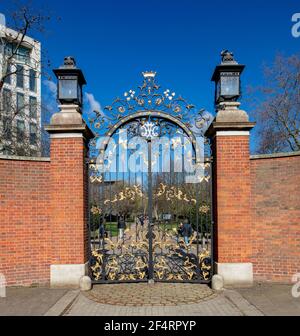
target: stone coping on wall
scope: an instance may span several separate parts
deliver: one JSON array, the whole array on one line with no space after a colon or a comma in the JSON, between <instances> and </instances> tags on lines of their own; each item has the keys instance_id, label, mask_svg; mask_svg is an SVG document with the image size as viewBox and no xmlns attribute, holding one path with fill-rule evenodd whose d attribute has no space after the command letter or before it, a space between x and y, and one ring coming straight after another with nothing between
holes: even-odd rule
<instances>
[{"instance_id":1,"label":"stone coping on wall","mask_svg":"<svg viewBox=\"0 0 300 336\"><path fill-rule=\"evenodd\" d=\"M52 160L48 157L34 157L18 156L4 155L0 155L0 160L6 160L25 161L30 161L45 162L49 162ZM251 160L267 159L289 157L300 156L300 151L297 152L279 153L270 154L252 155L250 157ZM92 159L91 162L93 162Z\"/></svg>"},{"instance_id":2,"label":"stone coping on wall","mask_svg":"<svg viewBox=\"0 0 300 336\"><path fill-rule=\"evenodd\" d=\"M300 156L300 151L296 151L298 152L279 153L269 154L255 155L251 155L250 158L252 160L268 159L281 158L289 157Z\"/></svg>"},{"instance_id":3,"label":"stone coping on wall","mask_svg":"<svg viewBox=\"0 0 300 336\"><path fill-rule=\"evenodd\" d=\"M48 157L34 157L18 156L4 155L0 155L0 160L6 160L23 161L27 161L44 162L50 162L50 158Z\"/></svg>"}]
</instances>

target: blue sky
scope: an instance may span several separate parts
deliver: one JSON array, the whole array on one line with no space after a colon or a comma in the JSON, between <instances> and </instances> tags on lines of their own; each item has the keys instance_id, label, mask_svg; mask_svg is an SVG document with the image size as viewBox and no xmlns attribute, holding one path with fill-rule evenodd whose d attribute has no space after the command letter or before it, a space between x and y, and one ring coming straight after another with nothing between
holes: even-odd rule
<instances>
[{"instance_id":1,"label":"blue sky","mask_svg":"<svg viewBox=\"0 0 300 336\"><path fill-rule=\"evenodd\" d=\"M61 17L61 21L53 20L49 26L47 35L40 37L43 47L47 52L54 68L61 65L64 56L69 55L75 56L78 66L83 69L88 83L84 91L93 94L96 100L103 106L110 104L113 99L127 90L135 88L141 81L140 73L145 70L154 70L158 72L157 81L164 87L173 90L198 107L213 112L213 103L214 87L210 80L215 66L220 60L220 51L225 48L233 51L238 61L247 65L243 78L244 93L248 85L255 86L262 82L262 67L264 63L270 63L278 52L289 55L300 51L300 38L294 38L291 33L292 24L291 19L293 14L300 11L300 0L252 1L233 0L229 1L163 0L131 0L123 1L119 0L77 1L66 0L38 1L32 0L33 4L43 7L54 17ZM9 0L0 0L0 12L7 13L11 3ZM244 94L242 107L247 110L251 109ZM252 150L255 146L255 135L252 142ZM45 87L43 92L47 95Z\"/></svg>"}]
</instances>

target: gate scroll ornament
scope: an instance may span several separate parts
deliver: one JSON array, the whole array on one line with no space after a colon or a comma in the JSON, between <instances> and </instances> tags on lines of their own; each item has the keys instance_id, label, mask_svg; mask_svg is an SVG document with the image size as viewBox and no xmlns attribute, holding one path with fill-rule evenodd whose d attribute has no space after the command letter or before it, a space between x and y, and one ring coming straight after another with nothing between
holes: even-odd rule
<instances>
[{"instance_id":1,"label":"gate scroll ornament","mask_svg":"<svg viewBox=\"0 0 300 336\"><path fill-rule=\"evenodd\" d=\"M104 112L96 111L89 121L96 136L90 143L90 160L89 169L91 190L90 197L90 244L91 250L90 273L94 283L117 282L146 281L150 279L157 281L188 282L209 282L212 274L212 229L210 155L210 147L204 133L211 121L211 116L203 110L196 111L195 106L187 103L182 97L169 90L162 92L160 86L155 83L155 72L145 72L143 83L137 91L129 90L122 99L118 98L109 106L105 107ZM203 173L196 184L190 185L186 183L185 173L175 171L174 166L169 173L152 171L153 165L164 159L159 151L156 158L151 151L151 140L166 137L170 139L176 136L180 139L188 138L192 146L191 160L202 169ZM119 148L123 145L120 140L111 150L110 141L118 139L120 130L125 130L130 138L140 136L148 141L148 155L143 154L140 159L148 168L147 172L135 173L121 171L120 164L125 160L118 160L117 171L103 170L104 162L111 163L111 155L114 150L120 157ZM180 222L187 218L194 229L187 242L180 234ZM123 232L118 226L117 222L121 213L126 218L127 226ZM198 161L197 143L199 136L203 142L202 154L203 161ZM174 165L174 151L177 145L173 142L169 160ZM179 146L185 147L179 140ZM98 146L100 140L102 147Z\"/></svg>"}]
</instances>

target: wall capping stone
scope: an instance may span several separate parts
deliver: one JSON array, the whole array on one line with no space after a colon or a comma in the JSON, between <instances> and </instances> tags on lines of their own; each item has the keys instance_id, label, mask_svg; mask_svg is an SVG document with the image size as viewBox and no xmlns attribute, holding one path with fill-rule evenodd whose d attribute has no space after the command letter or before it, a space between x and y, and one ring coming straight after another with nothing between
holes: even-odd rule
<instances>
[{"instance_id":1,"label":"wall capping stone","mask_svg":"<svg viewBox=\"0 0 300 336\"><path fill-rule=\"evenodd\" d=\"M269 154L253 155L250 156L250 160L254 160L269 159L280 158L291 157L300 156L300 151L296 152L280 153Z\"/></svg>"},{"instance_id":2,"label":"wall capping stone","mask_svg":"<svg viewBox=\"0 0 300 336\"><path fill-rule=\"evenodd\" d=\"M50 138L53 139L58 139L75 138L84 138L83 134L81 133L53 133L55 134L50 134Z\"/></svg>"},{"instance_id":3,"label":"wall capping stone","mask_svg":"<svg viewBox=\"0 0 300 336\"><path fill-rule=\"evenodd\" d=\"M0 155L0 160L4 160L21 161L27 161L44 162L49 162L51 161L49 157L32 157L20 156L4 155Z\"/></svg>"},{"instance_id":4,"label":"wall capping stone","mask_svg":"<svg viewBox=\"0 0 300 336\"><path fill-rule=\"evenodd\" d=\"M250 132L248 131L217 131L216 134L216 136L250 136Z\"/></svg>"}]
</instances>

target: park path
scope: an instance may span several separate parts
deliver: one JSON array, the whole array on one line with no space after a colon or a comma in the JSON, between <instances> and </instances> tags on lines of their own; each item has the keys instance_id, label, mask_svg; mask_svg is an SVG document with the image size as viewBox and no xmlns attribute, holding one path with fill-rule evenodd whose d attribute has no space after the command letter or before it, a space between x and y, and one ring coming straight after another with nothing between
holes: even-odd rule
<instances>
[{"instance_id":1,"label":"park path","mask_svg":"<svg viewBox=\"0 0 300 336\"><path fill-rule=\"evenodd\" d=\"M93 292L84 293L77 291L70 292L45 315L83 316L262 316L263 314L256 307L252 305L237 292L232 290L216 293L205 285L198 285L197 290L199 290L199 302L194 302L188 297L188 293L184 292L178 303L176 298L181 289L174 289L175 284L163 284L163 288L163 290L154 291L153 296L149 295L153 290L151 285L147 285L127 284L127 289L114 284L109 290L102 285L91 291ZM113 291L114 296L119 296L118 300L118 304L108 304L107 301L114 302L109 291ZM133 299L129 299L130 294L140 292L140 303L133 295ZM185 294L187 298L184 304L182 298ZM195 291L195 285L185 284L187 286L192 286ZM173 292L173 301L170 297L171 292ZM148 286L148 294L146 287L142 288L144 286ZM152 301L151 305L149 302L150 297ZM155 284L159 287L162 284Z\"/></svg>"}]
</instances>

